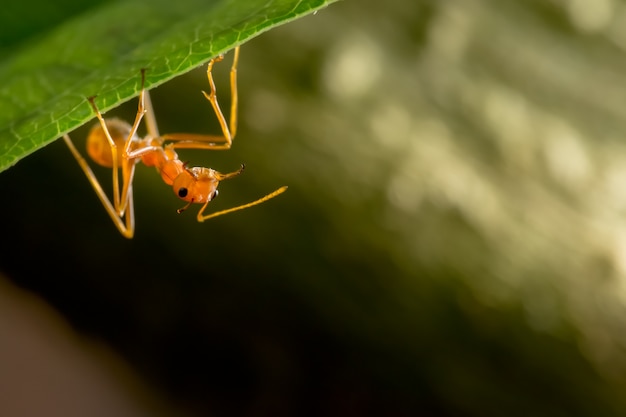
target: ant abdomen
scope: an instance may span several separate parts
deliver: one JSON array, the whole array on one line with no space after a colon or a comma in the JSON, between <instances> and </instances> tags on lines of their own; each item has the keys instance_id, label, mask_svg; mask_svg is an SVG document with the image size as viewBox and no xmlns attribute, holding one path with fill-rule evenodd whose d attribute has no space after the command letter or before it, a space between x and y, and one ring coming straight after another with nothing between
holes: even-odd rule
<instances>
[{"instance_id":1,"label":"ant abdomen","mask_svg":"<svg viewBox=\"0 0 626 417\"><path fill-rule=\"evenodd\" d=\"M91 129L88 135L86 147L88 155L97 163L102 166L110 168L113 166L112 153L112 148L107 137L105 132L100 123L96 123ZM124 121L116 118L106 120L107 129L116 146L118 156L117 157L118 161L122 161L122 155L126 141L131 131L131 125Z\"/></svg>"}]
</instances>

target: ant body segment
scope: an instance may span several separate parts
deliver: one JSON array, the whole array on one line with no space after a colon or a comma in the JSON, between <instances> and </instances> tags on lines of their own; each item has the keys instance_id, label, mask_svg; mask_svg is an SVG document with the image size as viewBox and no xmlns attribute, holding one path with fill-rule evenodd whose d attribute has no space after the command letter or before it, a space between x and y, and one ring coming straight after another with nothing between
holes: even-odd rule
<instances>
[{"instance_id":1,"label":"ant body segment","mask_svg":"<svg viewBox=\"0 0 626 417\"><path fill-rule=\"evenodd\" d=\"M212 74L213 64L223 59L223 54L210 60L207 69L210 92L202 92L211 104L221 127L222 135L179 133L160 135L158 129L149 94L145 89L145 68L141 72L141 88L136 116L133 125L119 119L104 119L95 103L95 97L89 97L88 100L99 121L89 132L87 140L87 153L99 165L112 168L113 194L113 203L108 197L85 159L76 148L67 134L62 137L87 177L104 207L121 234L128 239L133 238L135 226L133 200L133 182L135 166L139 161L148 166L154 166L160 174L163 181L172 187L175 194L188 204L176 211L180 213L194 203L203 204L198 213L197 219L200 223L211 218L257 205L266 201L284 192L288 188L284 186L265 196L252 202L206 215L203 214L207 206L217 195L219 182L237 176L243 172L244 164L238 170L224 174L210 168L198 167L189 167L179 159L175 149L192 149L225 150L230 149L237 130L237 110L238 106L237 83L237 68L239 56L239 45L234 50L234 57L230 72L231 101L230 122L226 121L217 101L215 85ZM143 138L137 137L137 128L145 115L148 134ZM122 185L120 191L119 172L121 168Z\"/></svg>"}]
</instances>

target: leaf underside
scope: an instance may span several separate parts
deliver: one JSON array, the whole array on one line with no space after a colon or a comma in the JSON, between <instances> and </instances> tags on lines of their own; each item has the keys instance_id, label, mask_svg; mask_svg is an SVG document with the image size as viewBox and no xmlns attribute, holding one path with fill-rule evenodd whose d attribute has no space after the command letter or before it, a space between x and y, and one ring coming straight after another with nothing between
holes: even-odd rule
<instances>
[{"instance_id":1,"label":"leaf underside","mask_svg":"<svg viewBox=\"0 0 626 417\"><path fill-rule=\"evenodd\" d=\"M106 4L65 22L34 42L24 46L3 59L0 68L0 172L15 164L21 159L94 118L95 117L85 98L96 94L98 107L104 112L137 96L140 88L139 70L146 67L146 88L152 88L186 72L270 29L322 8L336 0L135 0Z\"/></svg>"}]
</instances>

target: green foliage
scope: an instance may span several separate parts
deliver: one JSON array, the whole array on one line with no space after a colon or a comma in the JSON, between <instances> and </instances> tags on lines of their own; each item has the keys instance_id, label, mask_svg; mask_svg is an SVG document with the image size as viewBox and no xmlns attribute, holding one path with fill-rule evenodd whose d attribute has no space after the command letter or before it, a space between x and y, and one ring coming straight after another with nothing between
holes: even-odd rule
<instances>
[{"instance_id":1,"label":"green foliage","mask_svg":"<svg viewBox=\"0 0 626 417\"><path fill-rule=\"evenodd\" d=\"M0 171L6 169L24 157L92 119L93 115L85 97L98 95L97 104L104 112L138 95L140 86L139 79L140 68L147 68L146 87L155 87L189 70L269 29L321 8L336 0L176 0L136 0L120 2L109 2L63 21L35 39L20 43L18 39L3 35L4 57L0 66L2 85L0 92ZM26 37L37 34L37 18L30 18L25 26L32 32L20 34ZM16 21L13 13L7 13L11 21ZM53 20L59 18L58 11Z\"/></svg>"}]
</instances>

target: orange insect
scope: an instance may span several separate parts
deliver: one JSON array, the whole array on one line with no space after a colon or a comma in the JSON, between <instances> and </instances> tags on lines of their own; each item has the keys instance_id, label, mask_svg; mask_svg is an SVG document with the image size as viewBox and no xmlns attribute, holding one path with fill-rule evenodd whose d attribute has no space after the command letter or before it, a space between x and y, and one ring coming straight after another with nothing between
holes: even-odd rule
<instances>
[{"instance_id":1,"label":"orange insect","mask_svg":"<svg viewBox=\"0 0 626 417\"><path fill-rule=\"evenodd\" d=\"M232 178L242 173L245 165L236 171L224 174L210 168L198 167L188 167L179 159L175 149L197 149L220 150L230 149L236 133L238 100L237 89L237 69L239 54L239 46L234 49L234 57L230 72L231 102L230 122L227 122L217 102L216 90L212 74L213 64L223 59L223 54L215 58L208 63L207 73L210 89L209 93L203 91L204 96L211 104L221 127L222 135L212 135L181 133L160 135L158 129L149 94L145 89L145 69L141 71L141 89L136 117L133 125L118 119L104 119L96 105L94 97L87 98L99 121L90 131L87 140L87 152L94 161L103 166L112 168L113 194L112 204L87 162L76 148L67 133L63 138L93 187L103 205L119 231L125 238L133 238L135 226L133 202L133 182L135 166L140 161L147 166L155 166L165 183L172 186L174 193L188 204L177 212L185 211L192 203L203 204L196 217L199 222L218 216L251 207L264 202L284 192L288 188L284 186L265 196L252 202L206 215L203 214L207 206L218 194L217 188L220 181ZM136 133L139 125L145 114L148 135L144 138L139 138ZM121 168L122 183L120 192L119 172Z\"/></svg>"}]
</instances>

